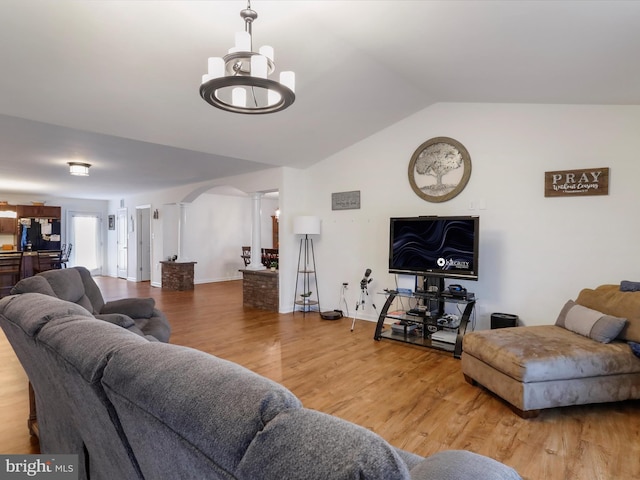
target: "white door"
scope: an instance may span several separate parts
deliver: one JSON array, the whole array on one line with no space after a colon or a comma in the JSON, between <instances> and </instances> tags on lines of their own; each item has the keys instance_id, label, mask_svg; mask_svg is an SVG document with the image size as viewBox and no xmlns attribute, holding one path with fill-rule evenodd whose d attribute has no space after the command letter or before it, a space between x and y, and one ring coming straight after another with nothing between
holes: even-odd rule
<instances>
[{"instance_id":1,"label":"white door","mask_svg":"<svg viewBox=\"0 0 640 480\"><path fill-rule=\"evenodd\" d=\"M71 223L69 221L69 242L72 246L71 258L69 260L69 265L85 266L93 275L102 275L102 254L101 227L102 219L100 213L88 213L70 212Z\"/></svg>"},{"instance_id":2,"label":"white door","mask_svg":"<svg viewBox=\"0 0 640 480\"><path fill-rule=\"evenodd\" d=\"M151 219L149 207L136 207L138 229L137 230L137 258L138 268L136 274L136 281L150 281L151 275L151 246L150 225Z\"/></svg>"},{"instance_id":3,"label":"white door","mask_svg":"<svg viewBox=\"0 0 640 480\"><path fill-rule=\"evenodd\" d=\"M127 268L128 262L127 254L128 250L128 233L127 210L126 208L117 210L117 220L116 224L117 234L117 278L128 278L128 272Z\"/></svg>"}]
</instances>

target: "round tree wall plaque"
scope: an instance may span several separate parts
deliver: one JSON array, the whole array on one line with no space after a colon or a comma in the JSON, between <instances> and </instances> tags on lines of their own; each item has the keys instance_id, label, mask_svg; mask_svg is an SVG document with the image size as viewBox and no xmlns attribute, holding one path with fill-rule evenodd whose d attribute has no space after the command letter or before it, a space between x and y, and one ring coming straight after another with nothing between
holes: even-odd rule
<instances>
[{"instance_id":1,"label":"round tree wall plaque","mask_svg":"<svg viewBox=\"0 0 640 480\"><path fill-rule=\"evenodd\" d=\"M471 160L467 150L460 142L448 137L436 137L425 142L418 147L411 158L408 169L409 182L415 193L426 201L433 202L443 202L451 199L458 195L467 185L471 172Z\"/></svg>"}]
</instances>

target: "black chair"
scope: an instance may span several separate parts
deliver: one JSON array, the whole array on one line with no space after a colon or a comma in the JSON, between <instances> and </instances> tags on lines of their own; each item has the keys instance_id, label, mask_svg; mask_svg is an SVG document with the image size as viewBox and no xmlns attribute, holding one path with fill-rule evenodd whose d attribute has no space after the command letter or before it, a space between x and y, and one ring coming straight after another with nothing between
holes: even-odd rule
<instances>
[{"instance_id":1,"label":"black chair","mask_svg":"<svg viewBox=\"0 0 640 480\"><path fill-rule=\"evenodd\" d=\"M242 253L241 258L243 259L245 267L249 265L251 260L251 247L249 246L242 246Z\"/></svg>"},{"instance_id":2,"label":"black chair","mask_svg":"<svg viewBox=\"0 0 640 480\"><path fill-rule=\"evenodd\" d=\"M73 245L69 244L66 250L66 252L64 244L61 250L61 256L59 264L57 268L66 268L70 257Z\"/></svg>"},{"instance_id":3,"label":"black chair","mask_svg":"<svg viewBox=\"0 0 640 480\"><path fill-rule=\"evenodd\" d=\"M268 268L273 264L278 264L279 260L279 249L273 249L263 248L262 251L262 264Z\"/></svg>"}]
</instances>

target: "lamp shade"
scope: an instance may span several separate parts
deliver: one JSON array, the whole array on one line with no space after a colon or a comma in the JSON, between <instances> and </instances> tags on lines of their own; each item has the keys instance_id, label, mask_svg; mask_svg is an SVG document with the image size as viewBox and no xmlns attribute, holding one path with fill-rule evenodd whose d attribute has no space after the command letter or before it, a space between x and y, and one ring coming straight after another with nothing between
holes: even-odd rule
<instances>
[{"instance_id":1,"label":"lamp shade","mask_svg":"<svg viewBox=\"0 0 640 480\"><path fill-rule=\"evenodd\" d=\"M293 234L310 235L319 235L321 228L321 219L316 216L299 216L294 218L293 225Z\"/></svg>"}]
</instances>

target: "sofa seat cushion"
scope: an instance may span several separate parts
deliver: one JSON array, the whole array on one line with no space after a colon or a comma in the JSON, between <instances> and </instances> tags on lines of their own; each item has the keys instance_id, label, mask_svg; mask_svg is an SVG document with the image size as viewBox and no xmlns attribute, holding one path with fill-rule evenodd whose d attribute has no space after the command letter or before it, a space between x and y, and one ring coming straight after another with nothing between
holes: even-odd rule
<instances>
[{"instance_id":1,"label":"sofa seat cushion","mask_svg":"<svg viewBox=\"0 0 640 480\"><path fill-rule=\"evenodd\" d=\"M464 353L473 356L512 378L524 383L560 380L633 373L640 373L640 359L635 357L626 343L617 341L607 344L603 344L554 325L518 327L473 332L464 336L463 343Z\"/></svg>"}]
</instances>

